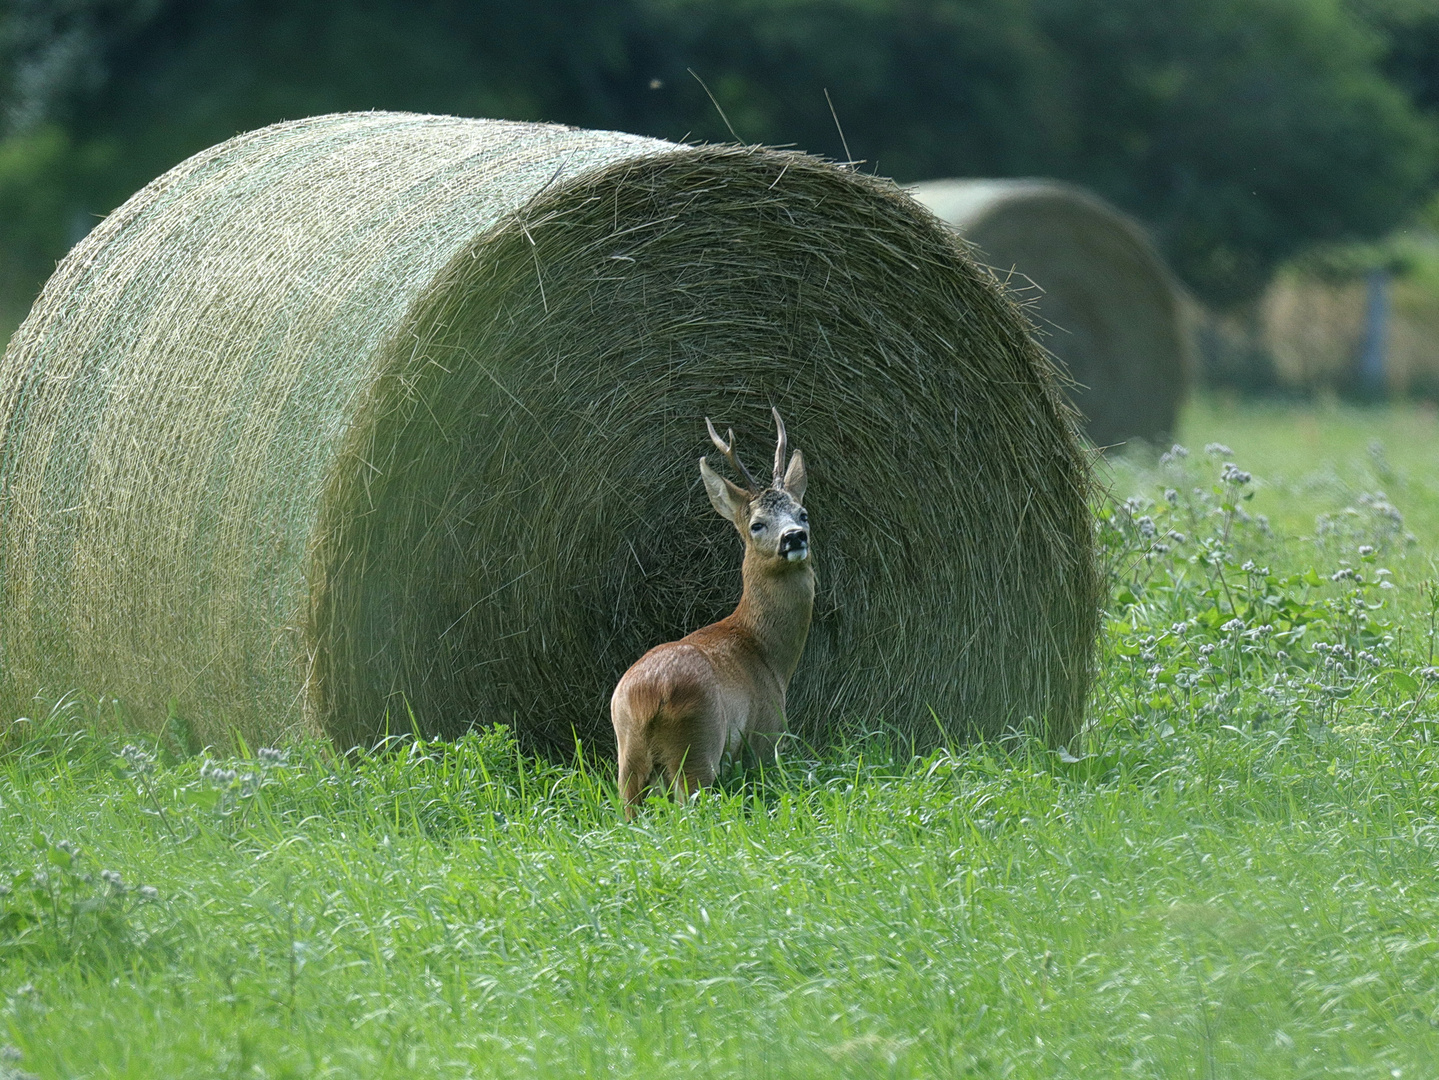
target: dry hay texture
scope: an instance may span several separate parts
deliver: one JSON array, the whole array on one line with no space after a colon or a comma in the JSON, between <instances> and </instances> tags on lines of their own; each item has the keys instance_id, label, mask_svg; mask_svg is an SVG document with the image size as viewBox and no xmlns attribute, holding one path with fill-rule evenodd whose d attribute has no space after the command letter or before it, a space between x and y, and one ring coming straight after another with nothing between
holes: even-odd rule
<instances>
[{"instance_id":1,"label":"dry hay texture","mask_svg":"<svg viewBox=\"0 0 1439 1080\"><path fill-rule=\"evenodd\" d=\"M647 648L724 615L738 598L741 543L708 506L698 474L706 414L735 429L740 450L757 469L772 451L769 404L777 404L808 460L820 590L813 632L791 698L792 726L819 741L847 722L884 722L926 743L984 733L1037 719L1057 739L1076 729L1089 682L1098 604L1088 507L1089 470L1046 358L1029 340L1023 316L950 231L892 185L795 152L691 146L558 126L383 113L322 116L247 133L184 162L111 214L60 266L6 354L0 374L0 642L10 717L72 687L119 698L139 723L163 724L169 702L211 742L238 731L254 746L300 731L326 731L343 747L412 726L440 736L501 720L538 748L612 744L606 703L616 677Z\"/></svg>"},{"instance_id":2,"label":"dry hay texture","mask_svg":"<svg viewBox=\"0 0 1439 1080\"><path fill-rule=\"evenodd\" d=\"M1189 344L1181 313L1178 287L1140 225L1092 194L1058 182L1038 180L941 180L915 185L912 194L981 250L981 257L1003 277L1013 270L1019 276L1009 282L1021 295L1034 283L1032 298L1045 345L1062 361L1075 383L1070 396L1085 419L1085 431L1097 446L1111 446L1136 438L1159 444L1173 432L1190 377Z\"/></svg>"}]
</instances>

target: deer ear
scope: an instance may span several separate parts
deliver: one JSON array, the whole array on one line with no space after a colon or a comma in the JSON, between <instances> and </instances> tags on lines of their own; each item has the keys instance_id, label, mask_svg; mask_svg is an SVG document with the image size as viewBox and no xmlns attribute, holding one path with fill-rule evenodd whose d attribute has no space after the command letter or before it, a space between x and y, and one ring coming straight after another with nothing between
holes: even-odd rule
<instances>
[{"instance_id":1,"label":"deer ear","mask_svg":"<svg viewBox=\"0 0 1439 1080\"><path fill-rule=\"evenodd\" d=\"M807 484L807 478L805 462L801 451L796 450L791 457L785 473L783 482L785 490L797 501L802 502Z\"/></svg>"},{"instance_id":2,"label":"deer ear","mask_svg":"<svg viewBox=\"0 0 1439 1080\"><path fill-rule=\"evenodd\" d=\"M699 463L702 476L710 502L719 515L735 524L737 528L743 529L743 518L747 511L750 500L749 494L730 481L720 476L711 469L706 459L702 457Z\"/></svg>"}]
</instances>

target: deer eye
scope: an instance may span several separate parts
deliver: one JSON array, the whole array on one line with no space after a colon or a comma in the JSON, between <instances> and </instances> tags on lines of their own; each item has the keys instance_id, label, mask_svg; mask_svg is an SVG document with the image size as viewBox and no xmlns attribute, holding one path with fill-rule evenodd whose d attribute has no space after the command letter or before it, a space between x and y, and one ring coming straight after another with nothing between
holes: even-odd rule
<instances>
[{"instance_id":1,"label":"deer eye","mask_svg":"<svg viewBox=\"0 0 1439 1080\"><path fill-rule=\"evenodd\" d=\"M765 527L765 522L758 520L751 522L750 527L751 534L757 534L763 531Z\"/></svg>"},{"instance_id":2,"label":"deer eye","mask_svg":"<svg viewBox=\"0 0 1439 1080\"><path fill-rule=\"evenodd\" d=\"M808 516L807 511L801 510L798 515L798 519L800 523L807 524L808 520Z\"/></svg>"}]
</instances>

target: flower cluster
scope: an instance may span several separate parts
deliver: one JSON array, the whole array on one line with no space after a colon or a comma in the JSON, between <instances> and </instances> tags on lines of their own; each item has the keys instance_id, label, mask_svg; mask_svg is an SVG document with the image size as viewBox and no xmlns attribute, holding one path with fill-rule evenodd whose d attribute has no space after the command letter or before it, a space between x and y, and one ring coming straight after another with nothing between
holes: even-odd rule
<instances>
[{"instance_id":1,"label":"flower cluster","mask_svg":"<svg viewBox=\"0 0 1439 1080\"><path fill-rule=\"evenodd\" d=\"M120 871L106 868L92 873L81 847L66 839L52 840L38 833L32 841L33 864L0 876L0 944L13 954L29 953L52 959L79 959L98 954L113 955L115 951L142 943L146 936L135 921L139 906L160 901L159 889L147 884L131 886Z\"/></svg>"},{"instance_id":2,"label":"flower cluster","mask_svg":"<svg viewBox=\"0 0 1439 1080\"><path fill-rule=\"evenodd\" d=\"M254 761L236 761L225 765L208 758L201 763L198 776L199 785L192 800L209 809L222 818L232 815L254 800L263 789L277 782L280 771L286 769L290 764L288 751L269 747L258 749Z\"/></svg>"},{"instance_id":3,"label":"flower cluster","mask_svg":"<svg viewBox=\"0 0 1439 1080\"><path fill-rule=\"evenodd\" d=\"M1257 486L1253 475L1235 464L1230 448L1211 442L1201 458L1176 445L1159 457L1153 498L1141 492L1100 508L1097 538L1112 579L1108 645L1118 663L1106 667L1102 694L1125 704L1117 715L1156 732L1207 719L1225 727L1240 723L1332 725L1344 710L1348 724L1357 712L1372 719L1382 713L1426 724L1414 701L1425 675L1408 660L1386 618L1383 590L1394 589L1389 570L1376 564L1403 518L1386 498L1369 496L1333 520L1364 525L1363 536L1351 528L1346 534L1351 562L1295 573L1274 572L1273 563L1292 558L1292 545L1272 536L1263 517L1244 512ZM1313 549L1318 555L1333 549L1322 540Z\"/></svg>"},{"instance_id":4,"label":"flower cluster","mask_svg":"<svg viewBox=\"0 0 1439 1080\"><path fill-rule=\"evenodd\" d=\"M126 744L120 752L119 756L127 773L131 776L136 778L149 776L155 771L157 760L154 754L132 744Z\"/></svg>"},{"instance_id":5,"label":"flower cluster","mask_svg":"<svg viewBox=\"0 0 1439 1080\"><path fill-rule=\"evenodd\" d=\"M1315 524L1315 539L1324 549L1342 552L1356 552L1361 559L1368 560L1388 550L1399 542L1409 546L1417 541L1411 532L1406 531L1404 517L1383 492L1361 493L1353 504L1338 511L1319 515Z\"/></svg>"}]
</instances>

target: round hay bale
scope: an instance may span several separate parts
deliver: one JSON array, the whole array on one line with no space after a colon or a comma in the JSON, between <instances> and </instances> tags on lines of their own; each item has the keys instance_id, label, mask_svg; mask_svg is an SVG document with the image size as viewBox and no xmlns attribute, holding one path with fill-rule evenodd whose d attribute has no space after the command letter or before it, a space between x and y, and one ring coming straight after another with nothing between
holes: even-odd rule
<instances>
[{"instance_id":1,"label":"round hay bale","mask_svg":"<svg viewBox=\"0 0 1439 1080\"><path fill-rule=\"evenodd\" d=\"M0 373L0 652L11 702L78 687L122 699L139 721L161 724L171 702L210 742L237 730L254 746L298 729L328 732L343 747L412 727L437 735L504 721L535 747L611 742L606 700L615 680L645 649L727 613L738 597L740 544L707 504L695 460L708 449L704 416L736 429L741 453L760 463L771 449L769 405L777 404L808 460L820 593L806 655L790 699L794 727L812 737L880 717L923 744L1037 721L1056 739L1072 733L1083 709L1098 618L1086 463L1044 354L1029 341L1022 316L952 234L891 184L793 152L695 146L547 125L366 112L313 118L247 133L180 164L110 215L61 265L7 351Z\"/></svg>"},{"instance_id":2,"label":"round hay bale","mask_svg":"<svg viewBox=\"0 0 1439 1080\"><path fill-rule=\"evenodd\" d=\"M1003 279L1013 270L1023 278L1010 284L1022 295L1031 282L1038 287L1032 298L1037 323L1046 332L1043 342L1064 364L1075 382L1069 395L1085 419L1085 431L1097 446L1112 446L1137 437L1160 444L1173 432L1189 380L1188 338L1183 329L1177 285L1140 225L1107 203L1078 187L1045 180L938 180L915 185L911 193L978 248Z\"/></svg>"}]
</instances>

